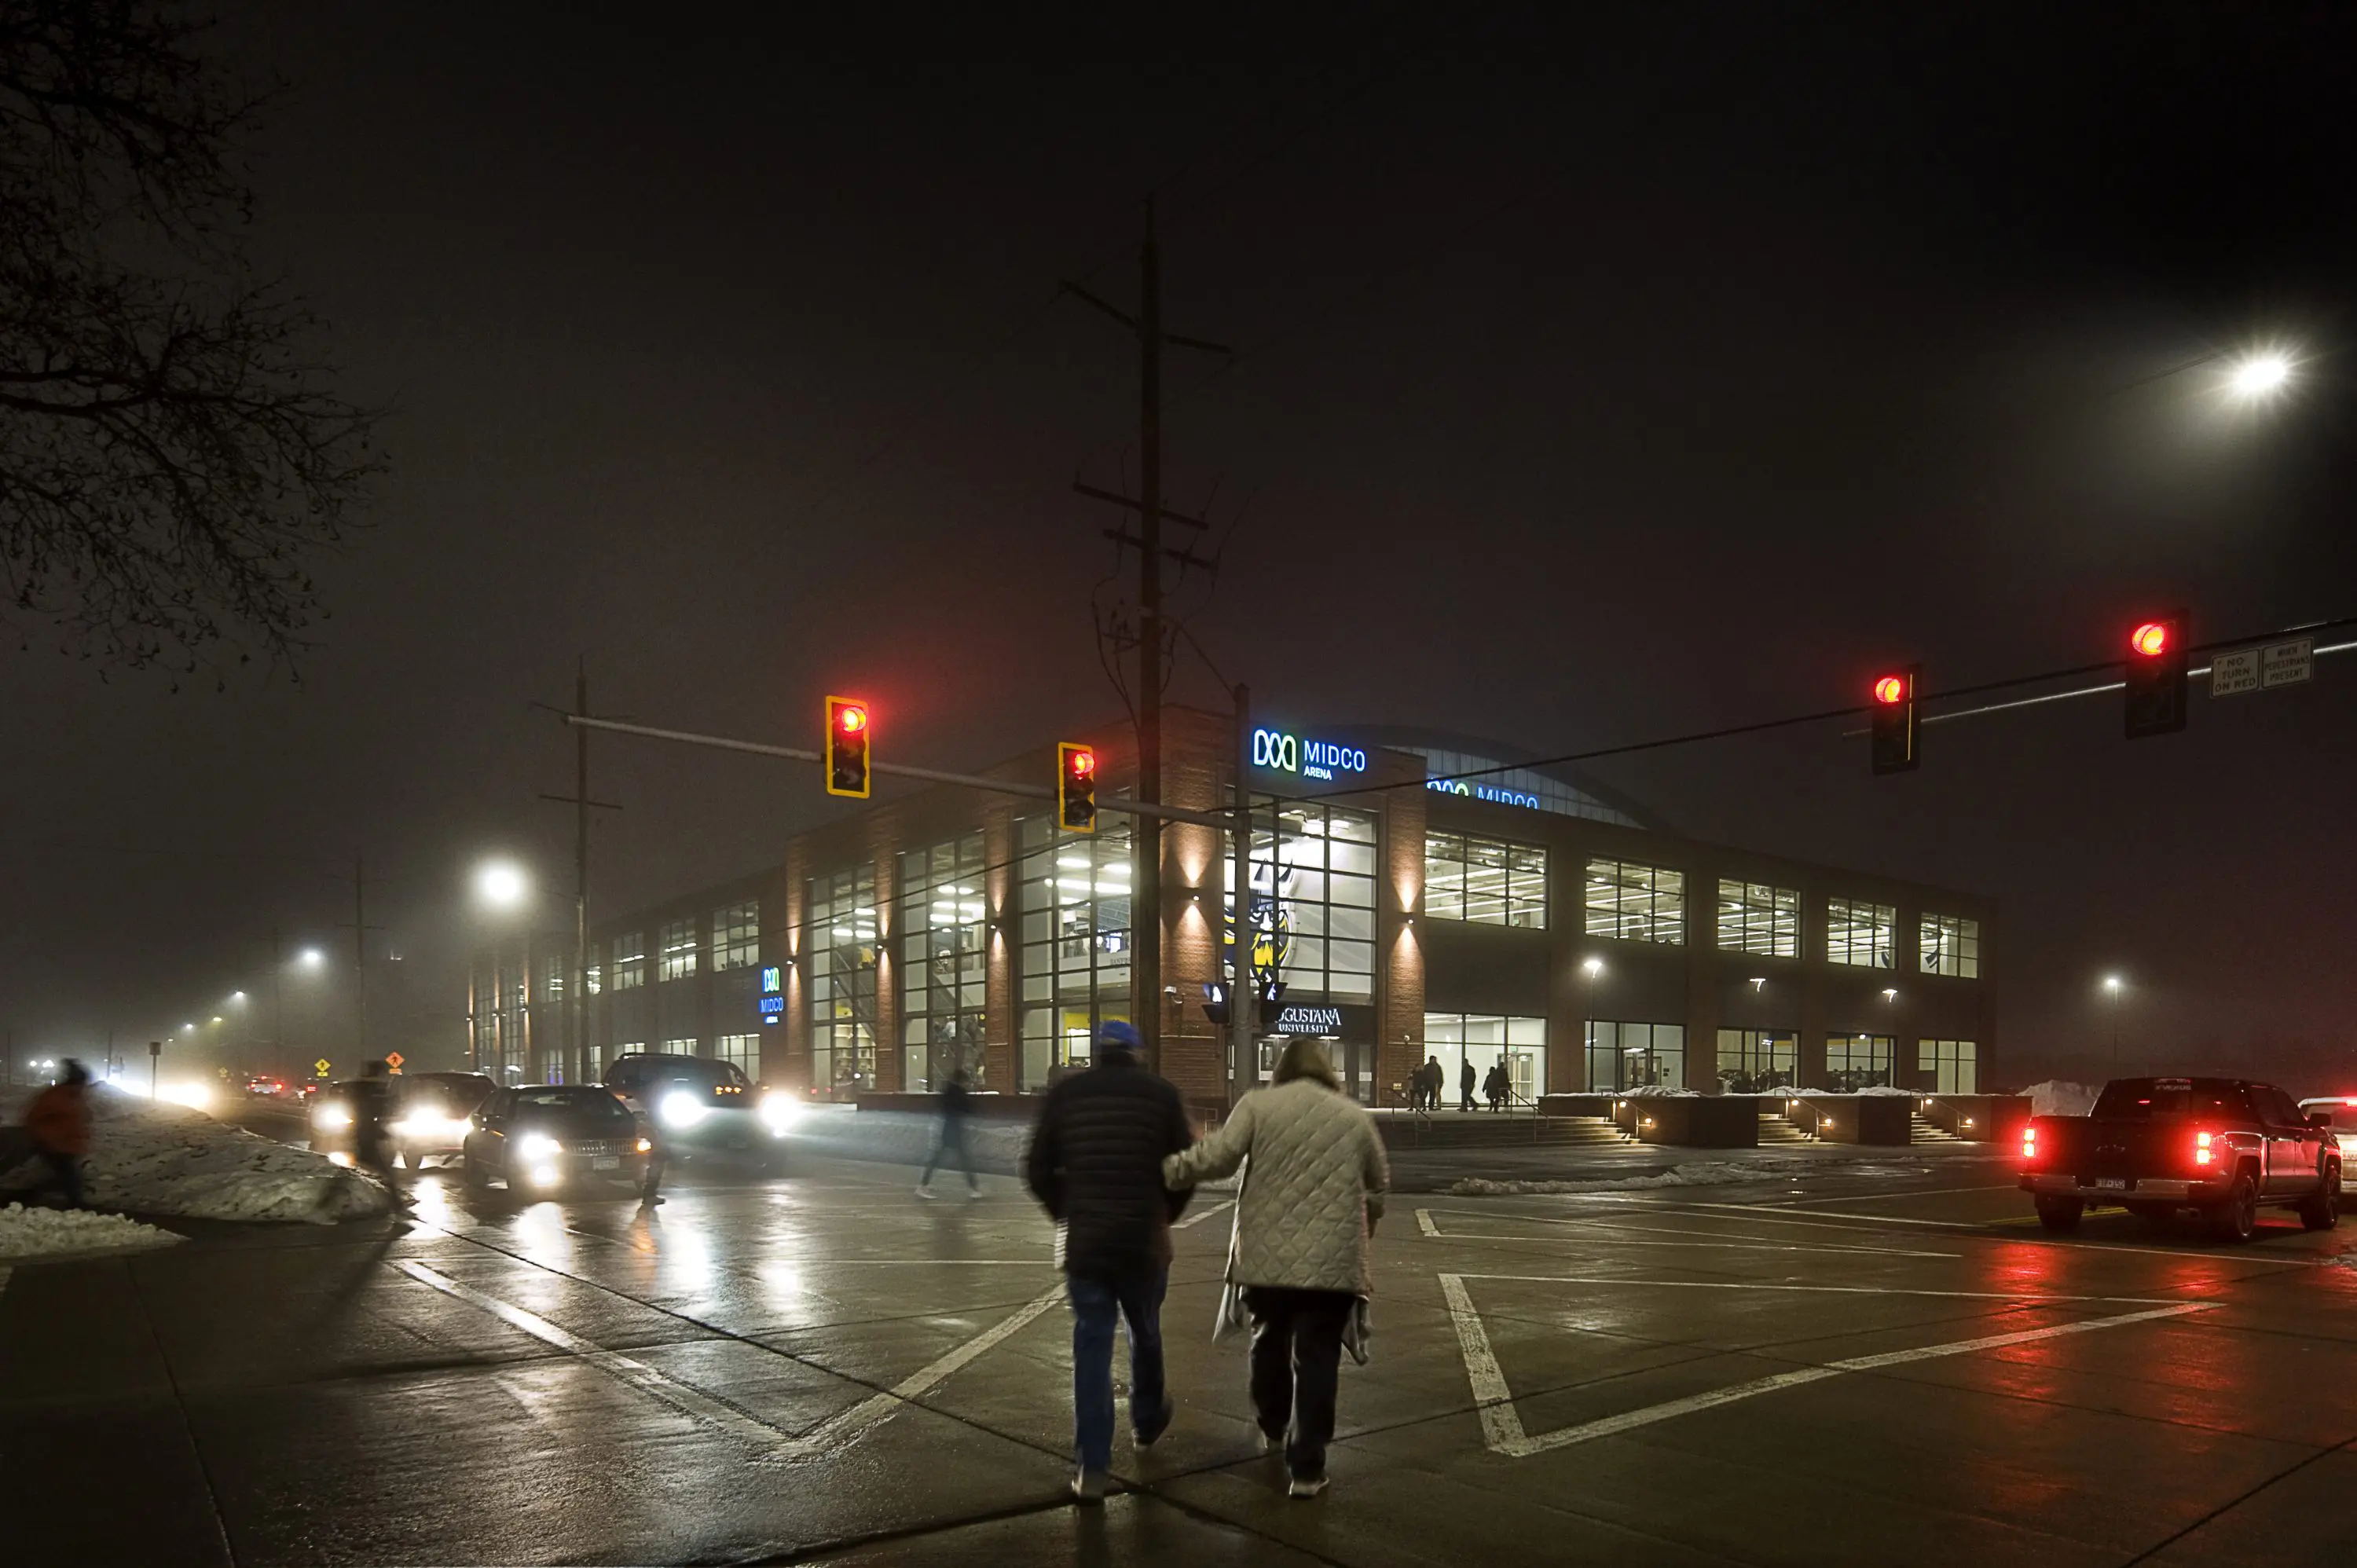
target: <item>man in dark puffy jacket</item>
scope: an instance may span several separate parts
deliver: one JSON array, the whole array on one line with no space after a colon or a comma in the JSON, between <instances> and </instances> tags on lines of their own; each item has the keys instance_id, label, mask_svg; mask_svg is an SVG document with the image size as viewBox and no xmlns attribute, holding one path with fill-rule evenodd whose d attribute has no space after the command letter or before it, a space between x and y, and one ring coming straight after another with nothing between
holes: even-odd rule
<instances>
[{"instance_id":1,"label":"man in dark puffy jacket","mask_svg":"<svg viewBox=\"0 0 2357 1568\"><path fill-rule=\"evenodd\" d=\"M1172 1253L1168 1230L1188 1199L1164 1187L1161 1161L1193 1143L1181 1096L1173 1086L1146 1069L1137 1058L1138 1036L1129 1024L1114 1021L1100 1027L1093 1067L1063 1079L1048 1093L1026 1160L1026 1185L1059 1223L1060 1257L1072 1308L1076 1461L1072 1494L1084 1503L1101 1503L1107 1487L1114 1421L1111 1362L1116 1319L1126 1319L1131 1349L1131 1418L1135 1441L1143 1448L1167 1430L1174 1410L1165 1389L1159 1316Z\"/></svg>"}]
</instances>

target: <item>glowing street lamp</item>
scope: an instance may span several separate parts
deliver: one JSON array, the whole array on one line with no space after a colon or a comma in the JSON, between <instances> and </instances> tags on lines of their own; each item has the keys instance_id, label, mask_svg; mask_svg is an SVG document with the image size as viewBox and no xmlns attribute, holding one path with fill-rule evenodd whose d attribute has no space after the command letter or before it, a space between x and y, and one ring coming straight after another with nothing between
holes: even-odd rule
<instances>
[{"instance_id":1,"label":"glowing street lamp","mask_svg":"<svg viewBox=\"0 0 2357 1568\"><path fill-rule=\"evenodd\" d=\"M2285 354L2276 351L2264 351L2246 356L2234 363L2228 374L2226 387L2231 395L2244 402L2260 401L2280 392L2291 380L2292 362Z\"/></svg>"},{"instance_id":2,"label":"glowing street lamp","mask_svg":"<svg viewBox=\"0 0 2357 1568\"><path fill-rule=\"evenodd\" d=\"M2123 985L2122 977L2115 973L2104 977L2103 984L2111 1000L2112 1024L2111 1047L2113 1076L2118 1076L2119 1058L2119 1012Z\"/></svg>"},{"instance_id":3,"label":"glowing street lamp","mask_svg":"<svg viewBox=\"0 0 2357 1568\"><path fill-rule=\"evenodd\" d=\"M317 947L307 947L299 953L297 961L304 969L316 971L320 968L326 960L323 952Z\"/></svg>"},{"instance_id":4,"label":"glowing street lamp","mask_svg":"<svg viewBox=\"0 0 2357 1568\"><path fill-rule=\"evenodd\" d=\"M479 901L491 909L511 910L520 907L529 896L530 885L523 869L511 861L497 860L483 864L475 874L475 890Z\"/></svg>"}]
</instances>

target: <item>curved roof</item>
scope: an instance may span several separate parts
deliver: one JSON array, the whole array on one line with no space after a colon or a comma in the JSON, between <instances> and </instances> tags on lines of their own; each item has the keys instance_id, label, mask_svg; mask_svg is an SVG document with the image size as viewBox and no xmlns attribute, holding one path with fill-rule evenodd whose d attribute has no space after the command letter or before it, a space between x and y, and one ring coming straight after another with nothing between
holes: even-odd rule
<instances>
[{"instance_id":1,"label":"curved roof","mask_svg":"<svg viewBox=\"0 0 2357 1568\"><path fill-rule=\"evenodd\" d=\"M1350 739L1354 744L1420 754L1426 758L1428 778L1502 767L1509 770L1471 781L1539 797L1541 809L1654 831L1671 831L1648 807L1567 766L1537 763L1537 753L1508 743L1441 729L1397 725L1324 725L1318 733Z\"/></svg>"}]
</instances>

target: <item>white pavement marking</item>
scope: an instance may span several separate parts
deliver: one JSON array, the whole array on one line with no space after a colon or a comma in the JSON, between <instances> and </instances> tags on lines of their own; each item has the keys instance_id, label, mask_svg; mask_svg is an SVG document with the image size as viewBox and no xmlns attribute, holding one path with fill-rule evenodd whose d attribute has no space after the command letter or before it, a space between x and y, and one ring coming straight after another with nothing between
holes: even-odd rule
<instances>
[{"instance_id":1,"label":"white pavement marking","mask_svg":"<svg viewBox=\"0 0 2357 1568\"><path fill-rule=\"evenodd\" d=\"M666 1404L717 1426L770 1455L797 1458L826 1451L888 1418L1064 1299L1067 1287L1061 1283L1027 1303L1001 1322L911 1374L889 1390L875 1394L799 1437L679 1382L630 1357L603 1348L533 1313L469 1287L413 1260L394 1265L402 1272L444 1294L468 1303L532 1336L576 1357Z\"/></svg>"},{"instance_id":2,"label":"white pavement marking","mask_svg":"<svg viewBox=\"0 0 2357 1568\"><path fill-rule=\"evenodd\" d=\"M1464 1278L1515 1277L1438 1275L1455 1324L1488 1448L1504 1456L1519 1458L1597 1439L1765 1394L1842 1375L2183 1316L2212 1307L2211 1303L2175 1304L2122 1315L1845 1359L1777 1374L1537 1434L1527 1434L1480 1318L1463 1284ZM1995 1297L2037 1304L2060 1300L2112 1300L2126 1305L2137 1298ZM1988 1293L1895 1291L1867 1293L1917 1295L1964 1295ZM1727 1285L1718 1288L1841 1289L1835 1287ZM1565 1282L1559 1283L1677 1283L1684 1282Z\"/></svg>"},{"instance_id":3,"label":"white pavement marking","mask_svg":"<svg viewBox=\"0 0 2357 1568\"><path fill-rule=\"evenodd\" d=\"M1818 1202L1823 1203L1859 1203L1937 1196L1949 1196L1992 1192L2012 1192L2019 1190L2013 1183L1960 1188L1911 1190L1843 1197L1817 1197L1779 1200L1764 1207L1780 1208L1789 1203Z\"/></svg>"},{"instance_id":4,"label":"white pavement marking","mask_svg":"<svg viewBox=\"0 0 2357 1568\"><path fill-rule=\"evenodd\" d=\"M1984 1240L2013 1245L2069 1246L2079 1251L2273 1264L2289 1267L2328 1266L2330 1260L2284 1257L2248 1251L2201 1253L2181 1249L2143 1247L2084 1238L2050 1241L1992 1232L1991 1222L1964 1222L1867 1214L1845 1214L1834 1211L1767 1209L1764 1206L1696 1203L1684 1206L1686 1209L1718 1209L1749 1213L1754 1222L1852 1230L1862 1225L1906 1226L1921 1225L1974 1232ZM1815 1219L1784 1219L1770 1217L1779 1213L1814 1215ZM1823 1222L1835 1220L1848 1222L1836 1225Z\"/></svg>"},{"instance_id":5,"label":"white pavement marking","mask_svg":"<svg viewBox=\"0 0 2357 1568\"><path fill-rule=\"evenodd\" d=\"M531 1336L576 1357L634 1388L686 1414L716 1426L758 1447L771 1447L780 1441L791 1442L791 1435L737 1409L694 1390L629 1357L607 1350L531 1312L476 1290L411 1259L395 1265L400 1271L446 1294L472 1305Z\"/></svg>"},{"instance_id":6,"label":"white pavement marking","mask_svg":"<svg viewBox=\"0 0 2357 1568\"><path fill-rule=\"evenodd\" d=\"M1234 1198L1228 1198L1190 1214L1177 1222L1172 1229L1182 1229L1190 1227L1232 1206Z\"/></svg>"},{"instance_id":7,"label":"white pavement marking","mask_svg":"<svg viewBox=\"0 0 2357 1568\"><path fill-rule=\"evenodd\" d=\"M1877 1246L1831 1245L1817 1246L1723 1236L1674 1227L1653 1227L1621 1224L1605 1220L1513 1214L1482 1215L1476 1211L1448 1209L1439 1212L1574 1228L1589 1233L1585 1239L1594 1244L1689 1249L1741 1250L1898 1257L1958 1259L1964 1254ZM1543 1241L1543 1236L1441 1231L1432 1217L1436 1210L1417 1209L1421 1233L1435 1240ZM1681 1241L1635 1240L1618 1235L1594 1235L1595 1230L1620 1231L1691 1236L1698 1239Z\"/></svg>"}]
</instances>

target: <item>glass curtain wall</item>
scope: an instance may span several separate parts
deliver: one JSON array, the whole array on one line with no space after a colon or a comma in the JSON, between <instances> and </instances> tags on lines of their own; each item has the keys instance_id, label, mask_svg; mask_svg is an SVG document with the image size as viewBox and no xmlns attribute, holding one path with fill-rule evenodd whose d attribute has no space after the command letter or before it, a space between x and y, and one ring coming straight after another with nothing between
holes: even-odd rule
<instances>
[{"instance_id":1,"label":"glass curtain wall","mask_svg":"<svg viewBox=\"0 0 2357 1568\"><path fill-rule=\"evenodd\" d=\"M1829 1036L1826 1043L1826 1074L1829 1086L1838 1090L1852 1091L1869 1087L1890 1087L1895 1050L1895 1036L1860 1034Z\"/></svg>"},{"instance_id":2,"label":"glass curtain wall","mask_svg":"<svg viewBox=\"0 0 2357 1568\"><path fill-rule=\"evenodd\" d=\"M875 1086L878 919L872 866L809 880L810 926L804 950L808 956L812 1017L813 1087L815 1091L847 1095Z\"/></svg>"},{"instance_id":3,"label":"glass curtain wall","mask_svg":"<svg viewBox=\"0 0 2357 1568\"><path fill-rule=\"evenodd\" d=\"M1685 1088L1684 1025L1593 1021L1587 1048L1589 1090L1606 1092L1645 1087Z\"/></svg>"},{"instance_id":4,"label":"glass curtain wall","mask_svg":"<svg viewBox=\"0 0 2357 1568\"><path fill-rule=\"evenodd\" d=\"M915 1092L934 1092L956 1069L965 1070L970 1088L983 1088L985 916L983 837L978 832L925 850L904 852L899 857L898 876L903 1036L903 1089Z\"/></svg>"},{"instance_id":5,"label":"glass curtain wall","mask_svg":"<svg viewBox=\"0 0 2357 1568\"><path fill-rule=\"evenodd\" d=\"M1783 959L1797 959L1800 954L1800 891L1764 884L1719 879L1717 943L1721 950Z\"/></svg>"},{"instance_id":6,"label":"glass curtain wall","mask_svg":"<svg viewBox=\"0 0 2357 1568\"><path fill-rule=\"evenodd\" d=\"M1448 832L1431 832L1426 836L1424 913L1432 918L1536 929L1545 929L1547 911L1547 851L1544 848Z\"/></svg>"},{"instance_id":7,"label":"glass curtain wall","mask_svg":"<svg viewBox=\"0 0 2357 1568\"><path fill-rule=\"evenodd\" d=\"M715 910L712 917L711 965L715 972L752 966L759 962L760 937L760 907L758 900L749 900Z\"/></svg>"},{"instance_id":8,"label":"glass curtain wall","mask_svg":"<svg viewBox=\"0 0 2357 1568\"><path fill-rule=\"evenodd\" d=\"M1256 811L1250 852L1250 925L1254 972L1273 973L1287 986L1286 1002L1367 1003L1372 999L1377 822L1372 814L1297 801L1279 808L1274 830L1267 811ZM1230 927L1225 941L1232 942L1232 904L1224 910Z\"/></svg>"},{"instance_id":9,"label":"glass curtain wall","mask_svg":"<svg viewBox=\"0 0 2357 1568\"><path fill-rule=\"evenodd\" d=\"M1976 1043L1966 1039L1920 1039L1917 1067L1933 1093L1955 1095L1977 1094Z\"/></svg>"},{"instance_id":10,"label":"glass curtain wall","mask_svg":"<svg viewBox=\"0 0 2357 1568\"><path fill-rule=\"evenodd\" d=\"M1489 1105L1481 1088L1492 1068L1501 1059L1506 1061L1512 1097L1524 1109L1547 1090L1546 1019L1536 1017L1430 1013L1424 1015L1426 1057L1438 1058L1443 1070L1442 1107L1462 1107L1462 1069L1470 1060L1475 1073L1474 1104L1484 1110Z\"/></svg>"},{"instance_id":11,"label":"glass curtain wall","mask_svg":"<svg viewBox=\"0 0 2357 1568\"><path fill-rule=\"evenodd\" d=\"M1895 966L1896 908L1864 901L1835 898L1827 901L1826 929L1828 963L1892 970Z\"/></svg>"},{"instance_id":12,"label":"glass curtain wall","mask_svg":"<svg viewBox=\"0 0 2357 1568\"><path fill-rule=\"evenodd\" d=\"M1018 824L1022 852L1018 889L1022 940L1019 950L1021 1090L1043 1090L1064 1069L1091 1060L1095 1030L1103 1021L1131 1019L1130 960L1132 840L1130 819L1103 813L1095 834L1060 834L1050 818L1028 818Z\"/></svg>"},{"instance_id":13,"label":"glass curtain wall","mask_svg":"<svg viewBox=\"0 0 2357 1568\"><path fill-rule=\"evenodd\" d=\"M1684 944L1684 882L1683 871L1598 857L1587 862L1584 897L1587 935L1664 944Z\"/></svg>"},{"instance_id":14,"label":"glass curtain wall","mask_svg":"<svg viewBox=\"0 0 2357 1568\"><path fill-rule=\"evenodd\" d=\"M1717 1031L1717 1073L1725 1092L1742 1094L1759 1093L1793 1087L1797 1082L1798 1033L1722 1028Z\"/></svg>"}]
</instances>

